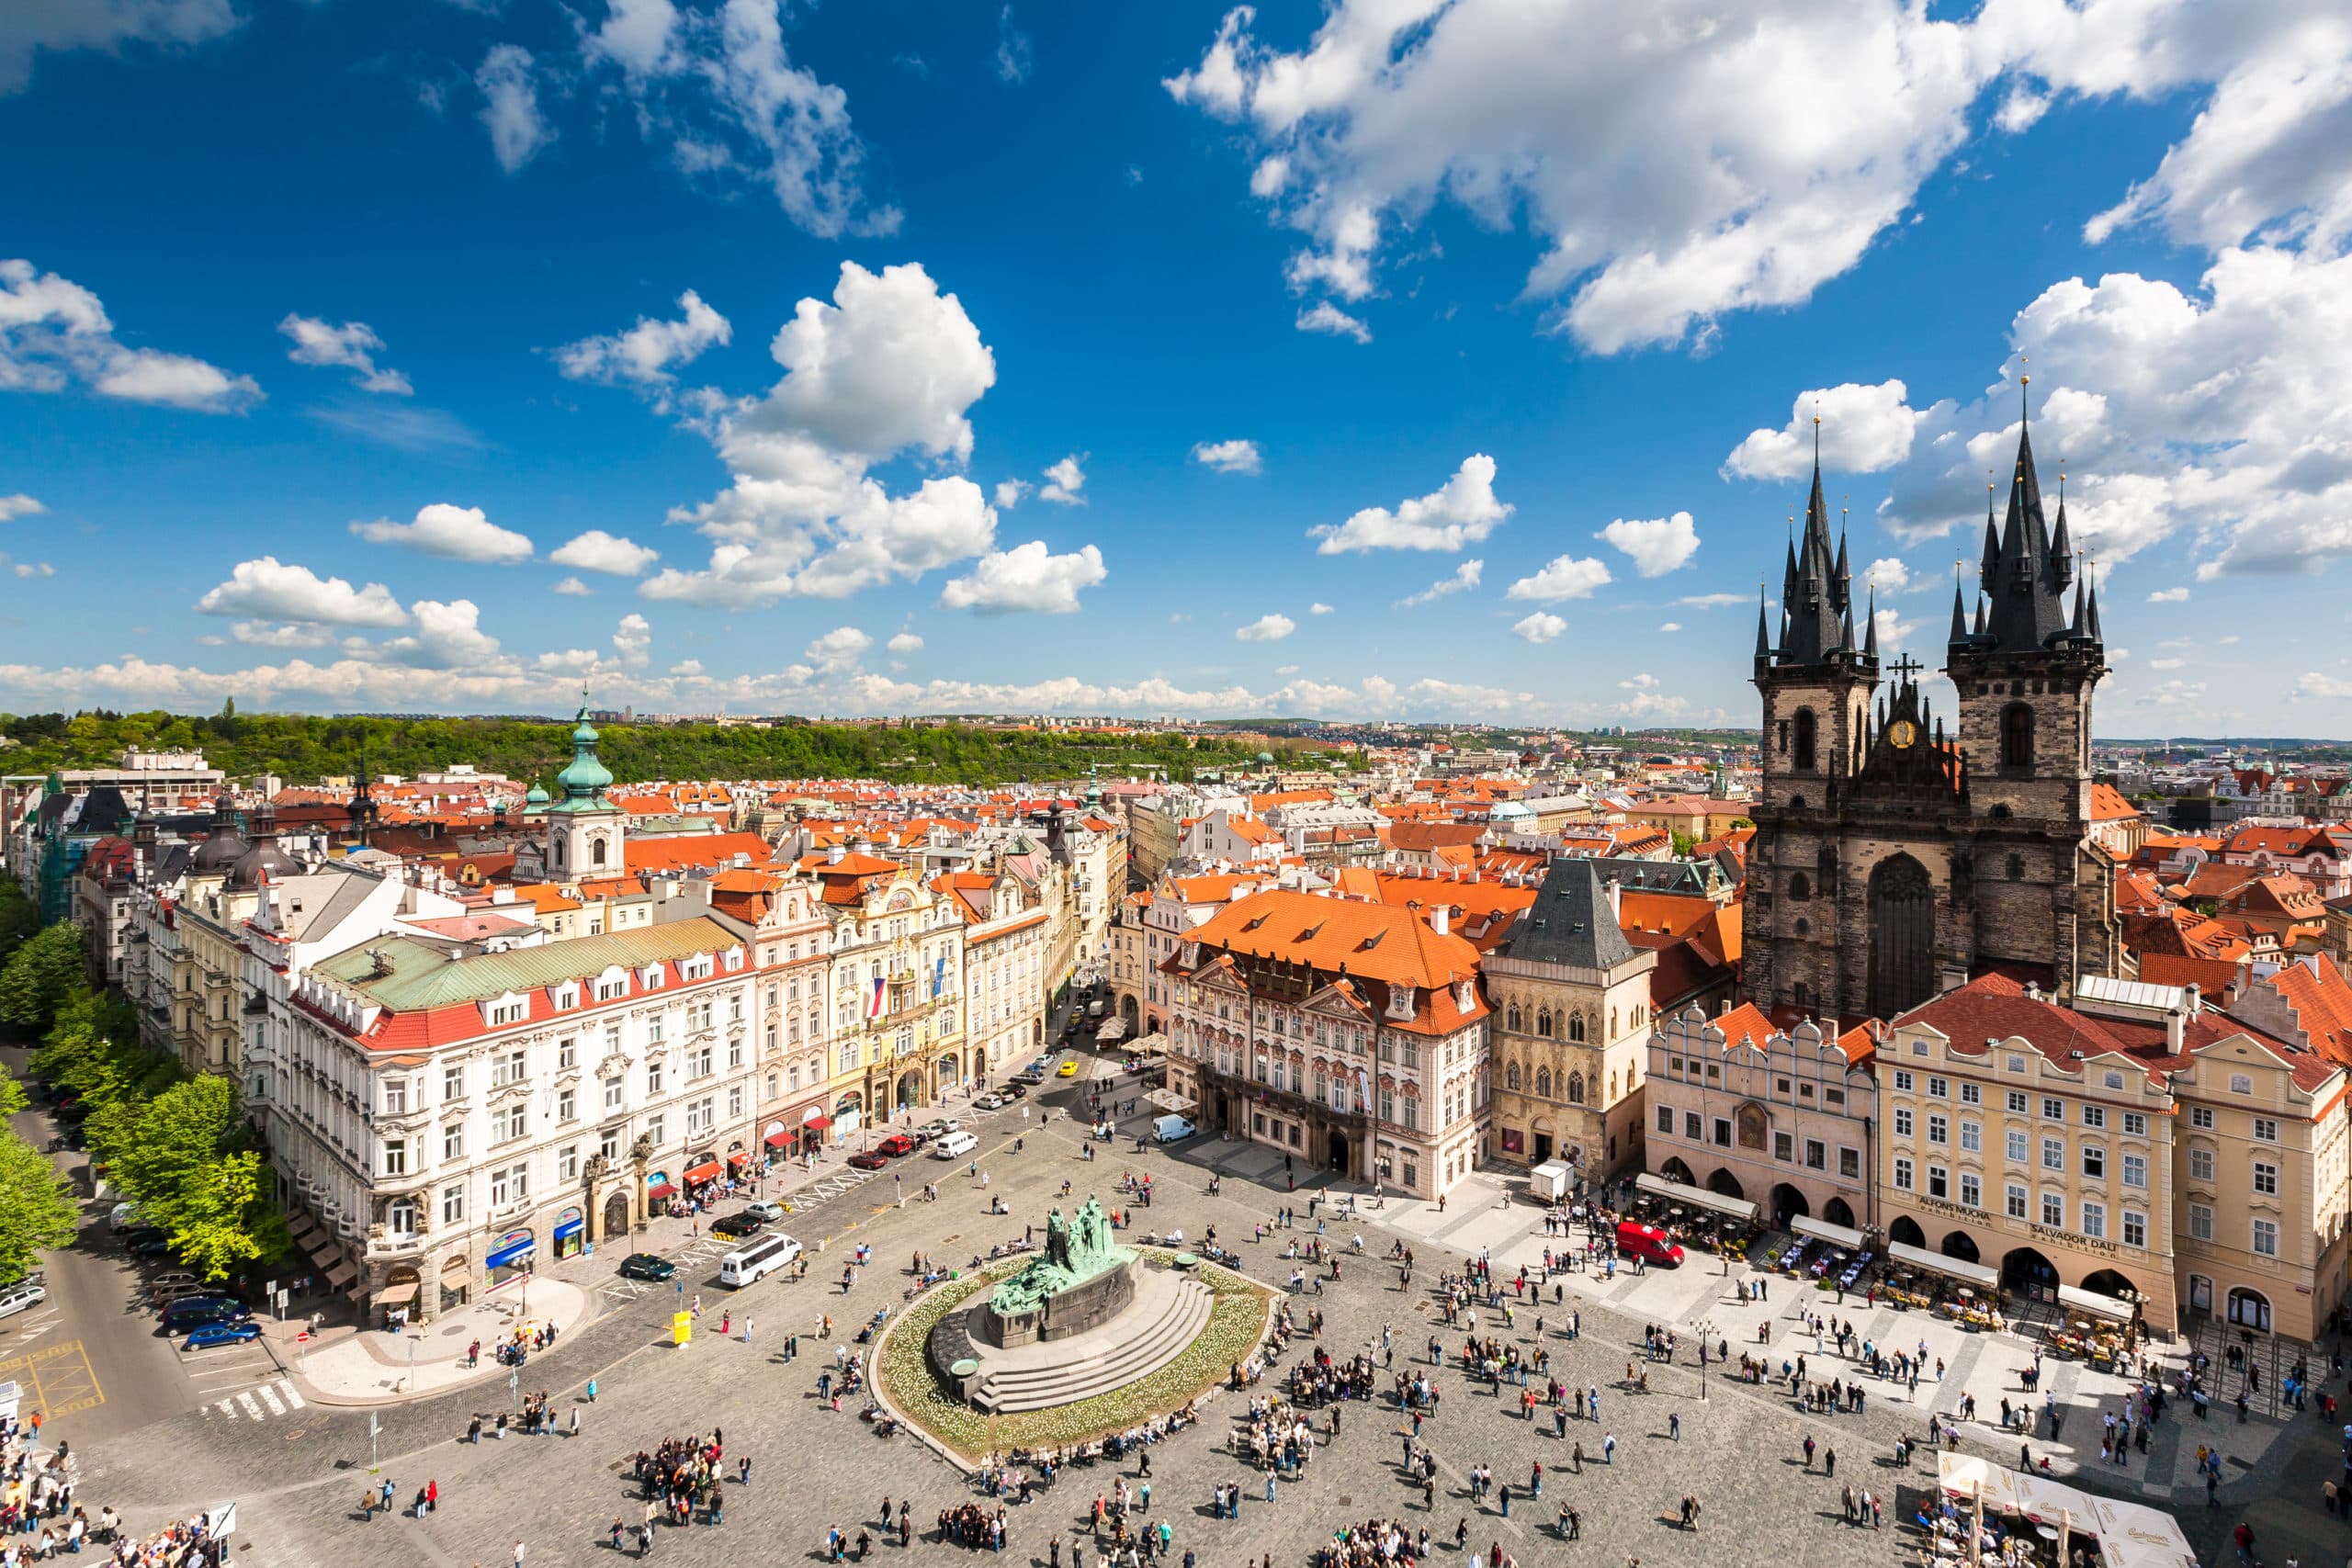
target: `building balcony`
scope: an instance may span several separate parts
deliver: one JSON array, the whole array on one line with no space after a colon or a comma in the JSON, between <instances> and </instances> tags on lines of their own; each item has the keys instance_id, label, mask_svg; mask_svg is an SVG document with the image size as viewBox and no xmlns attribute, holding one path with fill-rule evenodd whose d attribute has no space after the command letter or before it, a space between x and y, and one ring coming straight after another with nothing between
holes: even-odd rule
<instances>
[{"instance_id":1,"label":"building balcony","mask_svg":"<svg viewBox=\"0 0 2352 1568\"><path fill-rule=\"evenodd\" d=\"M1321 1119L1328 1122L1361 1126L1369 1122L1367 1111L1340 1110L1324 1101L1252 1079L1219 1072L1206 1061L1197 1065L1204 1092L1211 1089L1240 1093L1253 1103L1294 1116Z\"/></svg>"}]
</instances>

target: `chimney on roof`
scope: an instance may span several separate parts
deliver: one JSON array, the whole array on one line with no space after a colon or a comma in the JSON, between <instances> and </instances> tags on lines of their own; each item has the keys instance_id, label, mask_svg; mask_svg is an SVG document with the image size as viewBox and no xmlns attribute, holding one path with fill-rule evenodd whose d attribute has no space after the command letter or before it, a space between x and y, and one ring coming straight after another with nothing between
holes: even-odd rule
<instances>
[{"instance_id":1,"label":"chimney on roof","mask_svg":"<svg viewBox=\"0 0 2352 1568\"><path fill-rule=\"evenodd\" d=\"M1622 924L1622 883L1612 876L1606 884L1606 889L1613 917Z\"/></svg>"},{"instance_id":2,"label":"chimney on roof","mask_svg":"<svg viewBox=\"0 0 2352 1568\"><path fill-rule=\"evenodd\" d=\"M1441 936L1449 935L1450 907L1441 902L1433 908L1430 916L1430 924L1434 932Z\"/></svg>"}]
</instances>

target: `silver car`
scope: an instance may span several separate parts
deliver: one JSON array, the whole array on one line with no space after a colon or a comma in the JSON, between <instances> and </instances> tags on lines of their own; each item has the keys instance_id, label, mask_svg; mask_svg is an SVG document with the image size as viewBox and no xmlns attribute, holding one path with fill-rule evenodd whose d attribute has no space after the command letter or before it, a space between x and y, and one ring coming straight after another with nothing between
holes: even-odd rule
<instances>
[{"instance_id":1,"label":"silver car","mask_svg":"<svg viewBox=\"0 0 2352 1568\"><path fill-rule=\"evenodd\" d=\"M0 1289L0 1319L14 1314L34 1306L46 1299L45 1286L35 1280L24 1280Z\"/></svg>"}]
</instances>

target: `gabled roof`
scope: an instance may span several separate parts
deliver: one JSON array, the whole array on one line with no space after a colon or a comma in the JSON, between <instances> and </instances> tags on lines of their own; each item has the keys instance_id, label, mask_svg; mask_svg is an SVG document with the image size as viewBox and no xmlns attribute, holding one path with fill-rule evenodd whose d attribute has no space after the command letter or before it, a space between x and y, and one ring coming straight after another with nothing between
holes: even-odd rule
<instances>
[{"instance_id":1,"label":"gabled roof","mask_svg":"<svg viewBox=\"0 0 2352 1568\"><path fill-rule=\"evenodd\" d=\"M611 933L453 959L440 946L411 937L393 936L357 947L315 964L313 974L393 1011L426 1010L585 979L616 965L634 969L741 946L744 937L732 923L712 917L700 917ZM377 974L379 954L384 973Z\"/></svg>"},{"instance_id":2,"label":"gabled roof","mask_svg":"<svg viewBox=\"0 0 2352 1568\"><path fill-rule=\"evenodd\" d=\"M1564 858L1553 863L1532 904L1518 923L1501 952L1513 960L1604 970L1633 960L1636 951L1625 938L1601 883L1597 863L1589 859Z\"/></svg>"}]
</instances>

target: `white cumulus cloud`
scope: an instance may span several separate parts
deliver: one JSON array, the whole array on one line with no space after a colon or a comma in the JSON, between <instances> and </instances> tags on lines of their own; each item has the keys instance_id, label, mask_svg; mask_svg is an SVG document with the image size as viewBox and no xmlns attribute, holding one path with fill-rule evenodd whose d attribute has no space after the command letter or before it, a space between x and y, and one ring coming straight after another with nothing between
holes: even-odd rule
<instances>
[{"instance_id":1,"label":"white cumulus cloud","mask_svg":"<svg viewBox=\"0 0 2352 1568\"><path fill-rule=\"evenodd\" d=\"M1315 602L1309 605L1309 614L1313 615L1325 615L1334 613L1336 606L1321 602Z\"/></svg>"},{"instance_id":2,"label":"white cumulus cloud","mask_svg":"<svg viewBox=\"0 0 2352 1568\"><path fill-rule=\"evenodd\" d=\"M1350 338L1359 344L1368 344L1373 340L1369 325L1360 318L1342 310L1324 299L1301 310L1294 324L1299 331Z\"/></svg>"},{"instance_id":3,"label":"white cumulus cloud","mask_svg":"<svg viewBox=\"0 0 2352 1568\"><path fill-rule=\"evenodd\" d=\"M1555 558L1532 575L1515 581L1506 592L1507 599L1547 603L1586 598L1613 580L1605 563L1594 558L1576 558L1565 555Z\"/></svg>"},{"instance_id":4,"label":"white cumulus cloud","mask_svg":"<svg viewBox=\"0 0 2352 1568\"><path fill-rule=\"evenodd\" d=\"M1908 405L1906 385L1892 378L1873 386L1849 382L1799 393L1788 423L1779 429L1755 429L1725 459L1723 475L1755 479L1787 479L1809 473L1814 460L1816 431L1821 460L1826 468L1854 472L1877 472L1906 458L1921 415Z\"/></svg>"},{"instance_id":5,"label":"white cumulus cloud","mask_svg":"<svg viewBox=\"0 0 2352 1568\"><path fill-rule=\"evenodd\" d=\"M812 640L804 650L803 659L819 670L837 673L856 664L872 644L872 637L858 627L844 626L833 629Z\"/></svg>"},{"instance_id":6,"label":"white cumulus cloud","mask_svg":"<svg viewBox=\"0 0 2352 1568\"><path fill-rule=\"evenodd\" d=\"M0 524L22 516L44 514L49 508L28 493L18 492L11 495L0 496Z\"/></svg>"},{"instance_id":7,"label":"white cumulus cloud","mask_svg":"<svg viewBox=\"0 0 2352 1568\"><path fill-rule=\"evenodd\" d=\"M910 632L901 632L889 638L886 646L890 654L903 658L921 650L925 646L925 638Z\"/></svg>"},{"instance_id":8,"label":"white cumulus cloud","mask_svg":"<svg viewBox=\"0 0 2352 1568\"><path fill-rule=\"evenodd\" d=\"M2147 596L2147 602L2153 604L2179 603L2188 601L2191 590L2185 586L2176 586L2169 588L2153 591Z\"/></svg>"},{"instance_id":9,"label":"white cumulus cloud","mask_svg":"<svg viewBox=\"0 0 2352 1568\"><path fill-rule=\"evenodd\" d=\"M595 591L577 575L564 577L552 585L551 592L564 596L593 596Z\"/></svg>"},{"instance_id":10,"label":"white cumulus cloud","mask_svg":"<svg viewBox=\"0 0 2352 1568\"><path fill-rule=\"evenodd\" d=\"M944 585L941 604L990 614L1020 613L1070 614L1080 609L1079 592L1100 583L1108 576L1099 548L1091 543L1071 553L1054 556L1041 539L981 557L968 575L952 579Z\"/></svg>"},{"instance_id":11,"label":"white cumulus cloud","mask_svg":"<svg viewBox=\"0 0 2352 1568\"><path fill-rule=\"evenodd\" d=\"M356 590L345 578L322 577L299 564L282 564L275 557L266 556L238 563L229 579L207 592L194 608L206 615L321 625L386 627L408 626L409 616L384 585L371 582Z\"/></svg>"},{"instance_id":12,"label":"white cumulus cloud","mask_svg":"<svg viewBox=\"0 0 2352 1568\"><path fill-rule=\"evenodd\" d=\"M1196 443L1190 453L1193 460L1223 473L1255 475L1261 471L1261 457L1257 442L1247 439Z\"/></svg>"},{"instance_id":13,"label":"white cumulus cloud","mask_svg":"<svg viewBox=\"0 0 2352 1568\"><path fill-rule=\"evenodd\" d=\"M626 669L642 669L648 665L652 629L649 622L641 614L631 613L623 616L617 626L612 639L616 661Z\"/></svg>"},{"instance_id":14,"label":"white cumulus cloud","mask_svg":"<svg viewBox=\"0 0 2352 1568\"><path fill-rule=\"evenodd\" d=\"M617 536L601 529L591 529L573 537L552 552L548 558L557 565L616 576L638 576L658 560L658 552L623 536Z\"/></svg>"},{"instance_id":15,"label":"white cumulus cloud","mask_svg":"<svg viewBox=\"0 0 2352 1568\"><path fill-rule=\"evenodd\" d=\"M40 273L24 259L0 259L0 391L57 392L78 383L105 397L211 413L243 413L264 400L262 390L250 377L233 374L193 356L123 345L115 338L113 325L96 293L54 273Z\"/></svg>"},{"instance_id":16,"label":"white cumulus cloud","mask_svg":"<svg viewBox=\"0 0 2352 1568\"><path fill-rule=\"evenodd\" d=\"M1553 640L1566 632L1567 623L1564 618L1555 614L1541 611L1532 613L1514 624L1511 629L1515 635L1531 643L1540 644Z\"/></svg>"},{"instance_id":17,"label":"white cumulus cloud","mask_svg":"<svg viewBox=\"0 0 2352 1568\"><path fill-rule=\"evenodd\" d=\"M288 358L300 365L345 367L355 371L354 383L366 391L409 397L414 389L401 371L376 364L374 355L386 348L382 339L366 323L348 321L338 327L324 321L290 312L279 321L279 331L294 342Z\"/></svg>"},{"instance_id":18,"label":"white cumulus cloud","mask_svg":"<svg viewBox=\"0 0 2352 1568\"><path fill-rule=\"evenodd\" d=\"M1279 641L1290 636L1295 630L1295 623L1288 616L1276 613L1270 613L1249 624L1238 628L1235 635L1238 641Z\"/></svg>"},{"instance_id":19,"label":"white cumulus cloud","mask_svg":"<svg viewBox=\"0 0 2352 1568\"><path fill-rule=\"evenodd\" d=\"M557 137L544 117L539 104L534 58L528 50L508 42L492 46L475 73L474 84L484 100L479 115L490 136L493 153L501 167L511 175L524 167Z\"/></svg>"},{"instance_id":20,"label":"white cumulus cloud","mask_svg":"<svg viewBox=\"0 0 2352 1568\"><path fill-rule=\"evenodd\" d=\"M1659 577L1688 564L1701 545L1690 513L1680 510L1665 518L1642 520L1617 519L1595 535L1632 559L1640 577Z\"/></svg>"},{"instance_id":21,"label":"white cumulus cloud","mask_svg":"<svg viewBox=\"0 0 2352 1568\"><path fill-rule=\"evenodd\" d=\"M559 371L569 379L628 386L650 394L666 412L675 368L731 340L731 323L690 288L678 297L679 319L666 320L639 316L633 326L616 334L586 337L553 351Z\"/></svg>"},{"instance_id":22,"label":"white cumulus cloud","mask_svg":"<svg viewBox=\"0 0 2352 1568\"><path fill-rule=\"evenodd\" d=\"M1478 585L1483 572L1482 559L1472 558L1463 561L1451 576L1438 581L1423 591L1397 602L1395 607L1401 609L1411 608L1475 588Z\"/></svg>"},{"instance_id":23,"label":"white cumulus cloud","mask_svg":"<svg viewBox=\"0 0 2352 1568\"><path fill-rule=\"evenodd\" d=\"M1081 491L1087 479L1082 467L1087 454L1071 454L1045 469L1046 483L1036 491L1040 500L1057 503L1072 505L1085 504Z\"/></svg>"},{"instance_id":24,"label":"white cumulus cloud","mask_svg":"<svg viewBox=\"0 0 2352 1568\"><path fill-rule=\"evenodd\" d=\"M451 559L491 564L511 564L529 559L535 551L531 541L522 534L491 524L482 509L434 502L420 509L413 522L403 524L389 519L352 522L349 532L368 542L396 546Z\"/></svg>"},{"instance_id":25,"label":"white cumulus cloud","mask_svg":"<svg viewBox=\"0 0 2352 1568\"><path fill-rule=\"evenodd\" d=\"M1327 555L1370 549L1454 550L1484 539L1514 511L1512 504L1498 501L1494 492L1495 459L1484 454L1472 454L1440 491L1401 502L1394 512L1379 506L1361 510L1338 525L1319 525L1308 531L1308 536L1321 539L1317 553Z\"/></svg>"}]
</instances>

